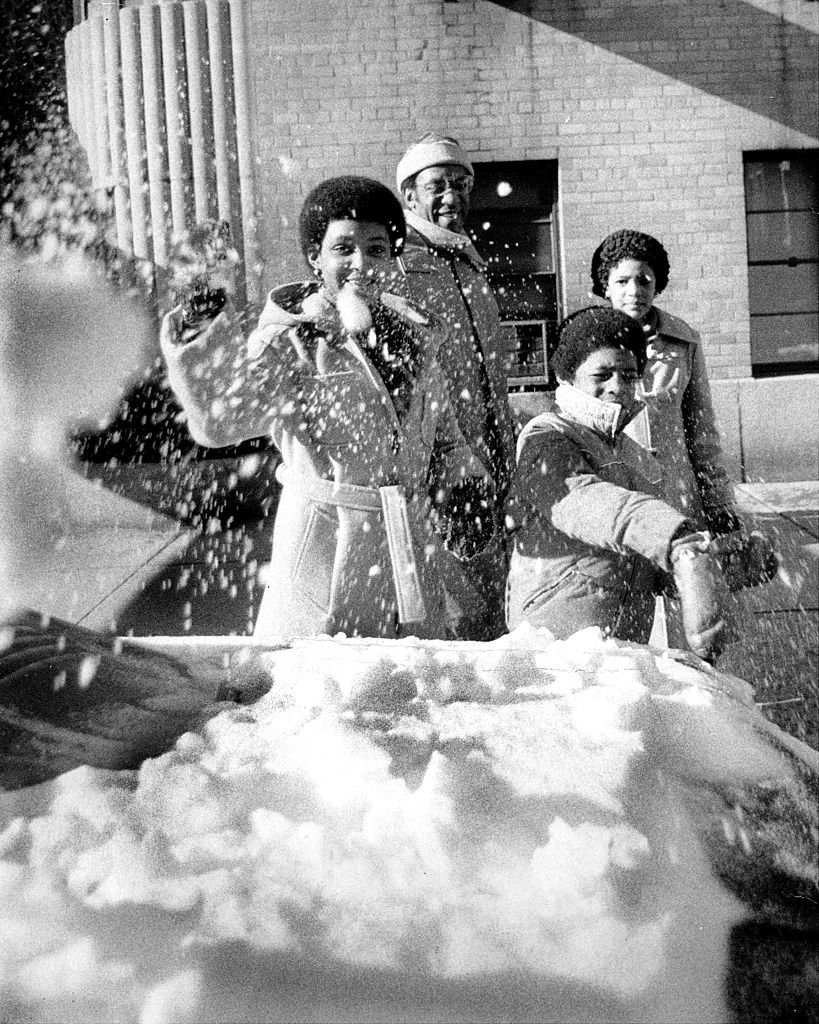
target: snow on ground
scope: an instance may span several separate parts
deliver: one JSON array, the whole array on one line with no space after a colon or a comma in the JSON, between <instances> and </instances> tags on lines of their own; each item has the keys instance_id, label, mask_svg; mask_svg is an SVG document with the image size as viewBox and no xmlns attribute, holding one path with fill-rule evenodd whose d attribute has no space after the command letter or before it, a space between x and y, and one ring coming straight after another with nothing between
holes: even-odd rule
<instances>
[{"instance_id":1,"label":"snow on ground","mask_svg":"<svg viewBox=\"0 0 819 1024\"><path fill-rule=\"evenodd\" d=\"M742 793L798 794L806 750L762 720L743 682L585 631L562 643L525 627L491 644L313 639L258 657L252 671L268 673L273 688L254 705L219 705L200 730L183 735L171 751L127 773L80 768L49 783L0 797L0 1019L20 1021L126 1021L389 1020L720 1021L731 1017L724 998L731 930L748 912L714 867L714 841L734 860L784 859L797 876L816 848L798 837L776 852L744 808Z\"/></svg>"}]
</instances>

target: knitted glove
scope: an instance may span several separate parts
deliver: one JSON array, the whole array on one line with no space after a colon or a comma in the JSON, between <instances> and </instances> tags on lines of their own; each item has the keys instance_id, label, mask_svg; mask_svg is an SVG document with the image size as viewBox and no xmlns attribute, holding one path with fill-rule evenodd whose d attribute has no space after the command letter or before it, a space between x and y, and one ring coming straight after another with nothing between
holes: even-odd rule
<instances>
[{"instance_id":1,"label":"knitted glove","mask_svg":"<svg viewBox=\"0 0 819 1024\"><path fill-rule=\"evenodd\" d=\"M779 567L779 558L772 543L763 533L755 531L748 534L740 531L714 539L712 546L713 552L718 560L730 591L735 592L745 588L755 587L770 582L777 574Z\"/></svg>"},{"instance_id":2,"label":"knitted glove","mask_svg":"<svg viewBox=\"0 0 819 1024\"><path fill-rule=\"evenodd\" d=\"M727 591L718 563L710 551L710 536L706 532L685 535L671 541L669 558L681 607L684 633L691 650L704 660L713 664L727 643L727 625L723 616L723 607Z\"/></svg>"},{"instance_id":3,"label":"knitted glove","mask_svg":"<svg viewBox=\"0 0 819 1024\"><path fill-rule=\"evenodd\" d=\"M743 526L742 521L732 505L723 505L704 509L707 528L713 537L717 537L741 531Z\"/></svg>"},{"instance_id":4,"label":"knitted glove","mask_svg":"<svg viewBox=\"0 0 819 1024\"><path fill-rule=\"evenodd\" d=\"M225 305L227 300L226 290L220 288L210 289L206 282L193 288L183 296L183 300L181 304L182 316L182 324L184 328L196 327L208 320L215 318Z\"/></svg>"},{"instance_id":5,"label":"knitted glove","mask_svg":"<svg viewBox=\"0 0 819 1024\"><path fill-rule=\"evenodd\" d=\"M225 305L234 283L235 268L238 262L238 255L232 247L228 223L220 221L204 221L186 232L174 243L168 269L168 286L176 304L181 306L182 327L187 328L197 327L206 321L215 318Z\"/></svg>"}]
</instances>

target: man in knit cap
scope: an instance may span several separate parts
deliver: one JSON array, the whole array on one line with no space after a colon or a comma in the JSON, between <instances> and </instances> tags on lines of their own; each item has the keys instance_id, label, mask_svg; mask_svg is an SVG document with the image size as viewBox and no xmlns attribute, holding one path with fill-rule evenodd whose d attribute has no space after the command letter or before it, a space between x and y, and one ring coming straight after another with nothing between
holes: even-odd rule
<instances>
[{"instance_id":1,"label":"man in knit cap","mask_svg":"<svg viewBox=\"0 0 819 1024\"><path fill-rule=\"evenodd\" d=\"M445 320L451 337L441 357L462 432L475 453L490 470L495 489L493 494L466 483L450 496L440 525L452 552L448 576L448 595L460 621L459 636L465 639L491 639L504 631L504 596L506 564L502 507L514 463L514 441L506 381L506 354L510 332L500 324L499 309L486 277L486 265L466 233L465 224L475 172L468 156L455 139L429 133L407 150L397 166L396 184L403 199L408 230L402 258L408 298Z\"/></svg>"}]
</instances>

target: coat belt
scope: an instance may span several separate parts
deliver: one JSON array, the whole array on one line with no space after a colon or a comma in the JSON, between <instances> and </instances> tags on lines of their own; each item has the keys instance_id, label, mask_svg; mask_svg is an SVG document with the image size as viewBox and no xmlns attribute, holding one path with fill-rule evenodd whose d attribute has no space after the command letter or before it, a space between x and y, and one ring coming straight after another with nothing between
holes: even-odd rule
<instances>
[{"instance_id":1,"label":"coat belt","mask_svg":"<svg viewBox=\"0 0 819 1024\"><path fill-rule=\"evenodd\" d=\"M398 618L403 623L421 622L427 618L427 612L420 573L415 557L414 547L403 488L388 485L378 488L338 483L320 478L299 479L290 471L279 465L276 475L281 485L291 485L308 499L345 508L368 511L378 511L383 516L398 607Z\"/></svg>"},{"instance_id":2,"label":"coat belt","mask_svg":"<svg viewBox=\"0 0 819 1024\"><path fill-rule=\"evenodd\" d=\"M284 486L291 486L306 498L326 504L353 509L369 511L382 511L381 491L377 488L350 484L343 484L317 477L299 477L291 470L281 465L276 470L276 478Z\"/></svg>"}]
</instances>

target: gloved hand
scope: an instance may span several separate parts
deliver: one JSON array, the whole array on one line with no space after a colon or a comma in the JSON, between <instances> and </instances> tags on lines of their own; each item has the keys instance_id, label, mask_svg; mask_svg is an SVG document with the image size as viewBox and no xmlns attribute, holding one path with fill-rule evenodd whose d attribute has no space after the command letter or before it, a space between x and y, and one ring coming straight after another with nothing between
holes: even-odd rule
<instances>
[{"instance_id":1,"label":"gloved hand","mask_svg":"<svg viewBox=\"0 0 819 1024\"><path fill-rule=\"evenodd\" d=\"M705 517L708 530L714 538L742 531L743 526L742 521L732 505L721 505L705 509Z\"/></svg>"},{"instance_id":2,"label":"gloved hand","mask_svg":"<svg viewBox=\"0 0 819 1024\"><path fill-rule=\"evenodd\" d=\"M727 590L718 562L710 550L711 541L709 533L695 533L684 535L671 541L669 558L681 607L684 633L691 650L704 660L713 664L728 642L728 630L723 611Z\"/></svg>"},{"instance_id":3,"label":"gloved hand","mask_svg":"<svg viewBox=\"0 0 819 1024\"><path fill-rule=\"evenodd\" d=\"M735 592L744 588L754 587L770 582L777 574L779 567L779 559L772 543L763 533L756 531L747 534L741 531L716 538L712 543L712 549L718 560L730 591Z\"/></svg>"},{"instance_id":4,"label":"gloved hand","mask_svg":"<svg viewBox=\"0 0 819 1024\"><path fill-rule=\"evenodd\" d=\"M238 261L238 255L231 245L229 225L222 221L206 221L185 232L174 244L169 265L169 287L177 304L181 306L183 327L193 327L217 316L224 306L235 285L235 271Z\"/></svg>"},{"instance_id":5,"label":"gloved hand","mask_svg":"<svg viewBox=\"0 0 819 1024\"><path fill-rule=\"evenodd\" d=\"M487 547L495 534L496 518L494 490L490 482L480 478L468 478L453 486L439 515L438 523L446 548L462 560L473 558Z\"/></svg>"}]
</instances>

